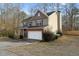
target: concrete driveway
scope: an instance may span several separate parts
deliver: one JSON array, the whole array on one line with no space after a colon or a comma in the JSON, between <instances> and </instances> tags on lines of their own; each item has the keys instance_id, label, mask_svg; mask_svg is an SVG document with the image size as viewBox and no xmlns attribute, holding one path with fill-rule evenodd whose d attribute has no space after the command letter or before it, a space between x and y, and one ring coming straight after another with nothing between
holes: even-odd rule
<instances>
[{"instance_id":1,"label":"concrete driveway","mask_svg":"<svg viewBox=\"0 0 79 59\"><path fill-rule=\"evenodd\" d=\"M7 50L9 48L21 46L25 45L32 44L31 42L23 41L14 40L10 39L12 40L8 39L10 40L3 40L5 41L0 40L0 56L15 56L17 55L12 52ZM6 37L5 39L7 39Z\"/></svg>"},{"instance_id":2,"label":"concrete driveway","mask_svg":"<svg viewBox=\"0 0 79 59\"><path fill-rule=\"evenodd\" d=\"M0 49L8 48L13 47L21 46L31 44L33 43L25 42L10 42L4 41L6 42L0 42Z\"/></svg>"}]
</instances>

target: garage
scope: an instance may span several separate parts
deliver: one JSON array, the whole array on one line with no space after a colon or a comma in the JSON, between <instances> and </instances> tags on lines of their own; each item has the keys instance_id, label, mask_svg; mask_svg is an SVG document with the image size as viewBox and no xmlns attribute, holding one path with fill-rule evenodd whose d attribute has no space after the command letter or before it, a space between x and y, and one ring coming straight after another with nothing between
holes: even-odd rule
<instances>
[{"instance_id":1,"label":"garage","mask_svg":"<svg viewBox=\"0 0 79 59\"><path fill-rule=\"evenodd\" d=\"M42 40L42 31L28 31L28 39L40 40Z\"/></svg>"}]
</instances>

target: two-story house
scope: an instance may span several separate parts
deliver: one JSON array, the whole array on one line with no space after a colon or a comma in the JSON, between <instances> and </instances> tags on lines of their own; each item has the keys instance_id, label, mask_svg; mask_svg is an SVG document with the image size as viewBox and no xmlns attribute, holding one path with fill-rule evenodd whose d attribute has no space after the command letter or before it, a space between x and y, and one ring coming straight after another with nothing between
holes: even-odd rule
<instances>
[{"instance_id":1,"label":"two-story house","mask_svg":"<svg viewBox=\"0 0 79 59\"><path fill-rule=\"evenodd\" d=\"M23 20L22 23L23 23L23 27L21 29L21 33L20 31L21 35L24 35L22 36L27 37L29 39L33 39L42 40L42 32L50 31L56 34L57 31L62 31L62 23L60 22L62 22L61 18L60 11L56 11L45 13L39 10L38 10L34 16L30 17L28 17L28 18Z\"/></svg>"}]
</instances>

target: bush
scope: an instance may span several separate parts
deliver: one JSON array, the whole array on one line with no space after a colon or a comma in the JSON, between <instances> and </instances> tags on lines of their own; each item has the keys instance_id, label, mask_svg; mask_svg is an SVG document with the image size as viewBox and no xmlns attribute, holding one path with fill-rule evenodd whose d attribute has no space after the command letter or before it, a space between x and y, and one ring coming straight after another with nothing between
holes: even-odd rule
<instances>
[{"instance_id":1,"label":"bush","mask_svg":"<svg viewBox=\"0 0 79 59\"><path fill-rule=\"evenodd\" d=\"M14 38L14 36L12 35L8 35L9 38Z\"/></svg>"},{"instance_id":2,"label":"bush","mask_svg":"<svg viewBox=\"0 0 79 59\"><path fill-rule=\"evenodd\" d=\"M14 35L14 33L12 32L8 32L8 37L11 38L15 38Z\"/></svg>"},{"instance_id":3,"label":"bush","mask_svg":"<svg viewBox=\"0 0 79 59\"><path fill-rule=\"evenodd\" d=\"M23 35L20 35L19 39L23 39Z\"/></svg>"},{"instance_id":4,"label":"bush","mask_svg":"<svg viewBox=\"0 0 79 59\"><path fill-rule=\"evenodd\" d=\"M0 32L0 34L1 38L3 36L4 37L5 36L9 36L7 34L9 33L7 31L4 31Z\"/></svg>"},{"instance_id":5,"label":"bush","mask_svg":"<svg viewBox=\"0 0 79 59\"><path fill-rule=\"evenodd\" d=\"M63 35L63 33L59 31L58 30L56 34L60 34L61 37Z\"/></svg>"},{"instance_id":6,"label":"bush","mask_svg":"<svg viewBox=\"0 0 79 59\"><path fill-rule=\"evenodd\" d=\"M50 32L47 32L43 33L43 41L49 42L47 41L52 41L58 38L56 35Z\"/></svg>"},{"instance_id":7,"label":"bush","mask_svg":"<svg viewBox=\"0 0 79 59\"><path fill-rule=\"evenodd\" d=\"M4 30L0 32L0 37L8 37L14 39L16 37L13 31L8 31L10 30L6 31L8 30Z\"/></svg>"}]
</instances>

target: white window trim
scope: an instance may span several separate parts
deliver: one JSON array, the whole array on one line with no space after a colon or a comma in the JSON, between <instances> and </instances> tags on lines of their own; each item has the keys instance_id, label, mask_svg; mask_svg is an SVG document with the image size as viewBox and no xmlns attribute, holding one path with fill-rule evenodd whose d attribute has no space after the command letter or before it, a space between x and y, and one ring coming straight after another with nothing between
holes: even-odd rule
<instances>
[{"instance_id":1,"label":"white window trim","mask_svg":"<svg viewBox=\"0 0 79 59\"><path fill-rule=\"evenodd\" d=\"M37 23L39 27L40 26L42 25L42 20L36 20L36 25Z\"/></svg>"}]
</instances>

